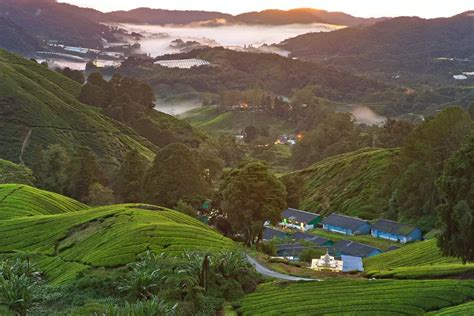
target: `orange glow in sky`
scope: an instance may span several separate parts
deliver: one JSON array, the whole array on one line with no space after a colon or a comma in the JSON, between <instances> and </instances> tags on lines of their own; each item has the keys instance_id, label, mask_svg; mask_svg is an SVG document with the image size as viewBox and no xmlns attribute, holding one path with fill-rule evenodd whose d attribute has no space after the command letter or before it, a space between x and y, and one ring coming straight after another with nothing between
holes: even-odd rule
<instances>
[{"instance_id":1,"label":"orange glow in sky","mask_svg":"<svg viewBox=\"0 0 474 316\"><path fill-rule=\"evenodd\" d=\"M328 10L329 11L342 11L354 15L363 17L398 16L415 15L428 18L437 17L445 17L454 15L469 10L474 10L474 0L468 0L377 0L241 0L237 1L233 0L121 0L57 0L60 2L66 2L82 6L95 8L104 11L123 10L127 10L139 7L146 7L166 9L187 10L196 10L215 11L231 13L240 13L244 12L268 9L286 9L308 7Z\"/></svg>"}]
</instances>

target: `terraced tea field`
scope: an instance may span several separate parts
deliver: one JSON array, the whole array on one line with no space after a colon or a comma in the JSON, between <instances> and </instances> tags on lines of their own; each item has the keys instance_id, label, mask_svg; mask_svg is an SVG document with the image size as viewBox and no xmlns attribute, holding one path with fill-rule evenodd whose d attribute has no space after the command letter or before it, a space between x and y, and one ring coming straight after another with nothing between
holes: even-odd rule
<instances>
[{"instance_id":1,"label":"terraced tea field","mask_svg":"<svg viewBox=\"0 0 474 316\"><path fill-rule=\"evenodd\" d=\"M187 250L211 252L234 247L233 242L219 234L201 222L179 212L155 206L136 204L116 205L90 209L75 201L62 196L24 186L12 185L0 186L0 242L1 253L6 256L26 252L32 254L41 271L45 272L51 282L60 283L74 278L78 272L90 268L123 266L136 260L137 256L149 250L159 253L179 253Z\"/></svg>"},{"instance_id":2,"label":"terraced tea field","mask_svg":"<svg viewBox=\"0 0 474 316\"><path fill-rule=\"evenodd\" d=\"M463 316L472 315L474 310L474 302L470 302L456 306L446 308L439 311L434 312L427 314L431 316L433 316L432 315L445 316Z\"/></svg>"},{"instance_id":3,"label":"terraced tea field","mask_svg":"<svg viewBox=\"0 0 474 316\"><path fill-rule=\"evenodd\" d=\"M392 278L409 279L424 278L443 277L463 274L468 273L474 273L474 264L463 265L459 259L442 256L436 244L436 239L428 240L407 245L400 249L369 258L364 260L364 265L368 275L380 278Z\"/></svg>"},{"instance_id":4,"label":"terraced tea field","mask_svg":"<svg viewBox=\"0 0 474 316\"><path fill-rule=\"evenodd\" d=\"M244 315L380 315L421 315L428 312L462 304L474 298L474 281L442 280L419 281L413 280L406 281L396 280L354 280L350 281L344 280L333 280L331 281L296 283L274 283L261 285L255 293L249 295L242 300L238 311Z\"/></svg>"},{"instance_id":5,"label":"terraced tea field","mask_svg":"<svg viewBox=\"0 0 474 316\"><path fill-rule=\"evenodd\" d=\"M41 190L24 185L8 184L4 185L0 185L0 220L10 219L17 217L40 215L48 215L66 213L75 211L84 210L89 207L81 203L74 200L58 194Z\"/></svg>"}]
</instances>

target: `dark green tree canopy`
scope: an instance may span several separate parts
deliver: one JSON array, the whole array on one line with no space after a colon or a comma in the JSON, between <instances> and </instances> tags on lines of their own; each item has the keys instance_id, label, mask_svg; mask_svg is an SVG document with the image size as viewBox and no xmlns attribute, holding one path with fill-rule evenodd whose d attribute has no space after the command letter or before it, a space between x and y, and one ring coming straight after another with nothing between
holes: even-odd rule
<instances>
[{"instance_id":1,"label":"dark green tree canopy","mask_svg":"<svg viewBox=\"0 0 474 316\"><path fill-rule=\"evenodd\" d=\"M180 200L184 198L204 194L207 188L204 179L204 172L199 168L198 159L189 147L180 143L174 143L165 147L158 152L151 168L147 172L143 184L144 200L149 203L163 206L172 207Z\"/></svg>"},{"instance_id":2,"label":"dark green tree canopy","mask_svg":"<svg viewBox=\"0 0 474 316\"><path fill-rule=\"evenodd\" d=\"M438 243L444 255L458 257L465 263L474 261L474 136L449 160L442 175L437 182L438 187L443 199L443 203L439 208L439 212L442 229L438 239Z\"/></svg>"},{"instance_id":3,"label":"dark green tree canopy","mask_svg":"<svg viewBox=\"0 0 474 316\"><path fill-rule=\"evenodd\" d=\"M245 236L246 243L251 245L260 240L262 234L264 222L268 220L276 224L280 219L281 213L286 207L286 198L287 194L283 183L270 173L267 166L260 162L247 162L234 169L228 173L220 189L220 193L222 201L222 208L234 231L240 233Z\"/></svg>"}]
</instances>

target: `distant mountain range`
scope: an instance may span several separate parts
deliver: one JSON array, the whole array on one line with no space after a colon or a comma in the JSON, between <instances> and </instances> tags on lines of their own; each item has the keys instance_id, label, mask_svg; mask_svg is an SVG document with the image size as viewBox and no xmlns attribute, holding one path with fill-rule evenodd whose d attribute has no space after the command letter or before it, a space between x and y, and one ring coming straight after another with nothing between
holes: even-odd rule
<instances>
[{"instance_id":1,"label":"distant mountain range","mask_svg":"<svg viewBox=\"0 0 474 316\"><path fill-rule=\"evenodd\" d=\"M419 75L435 75L444 74L446 78L452 80L452 75L457 72L468 71L474 64L474 13L470 11L450 18L424 19L416 17L401 17L379 22L373 25L353 27L326 33L309 33L284 41L280 46L292 52L292 56L306 60L319 61L339 67L360 72L381 73L393 76L404 72L415 73Z\"/></svg>"},{"instance_id":2,"label":"distant mountain range","mask_svg":"<svg viewBox=\"0 0 474 316\"><path fill-rule=\"evenodd\" d=\"M285 11L281 10L267 10L259 12L253 12L237 15L234 20L242 23L253 24L281 25L298 23L299 24L321 23L350 26L375 24L374 23L384 20L387 18L363 18L357 17L341 12L329 12L324 10L320 10L308 8L302 8Z\"/></svg>"},{"instance_id":3,"label":"distant mountain range","mask_svg":"<svg viewBox=\"0 0 474 316\"><path fill-rule=\"evenodd\" d=\"M384 18L362 18L356 17L340 12L331 12L320 10L307 8L295 9L286 11L282 10L266 10L258 12L250 12L234 16L229 14L218 12L196 11L178 11L144 8L141 8L128 11L118 11L105 14L102 18L110 21L119 22L156 24L160 25L169 24L186 24L221 19L225 20L229 23L254 24L276 25L299 24L321 23L351 26L372 24L379 21L384 20Z\"/></svg>"}]
</instances>

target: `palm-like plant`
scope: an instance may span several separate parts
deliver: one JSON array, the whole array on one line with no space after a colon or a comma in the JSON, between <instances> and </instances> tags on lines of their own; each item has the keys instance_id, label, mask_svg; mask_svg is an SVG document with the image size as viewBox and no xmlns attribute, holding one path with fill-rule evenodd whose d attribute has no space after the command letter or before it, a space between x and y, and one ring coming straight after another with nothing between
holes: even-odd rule
<instances>
[{"instance_id":1,"label":"palm-like plant","mask_svg":"<svg viewBox=\"0 0 474 316\"><path fill-rule=\"evenodd\" d=\"M160 277L160 270L154 270L144 269L143 266L134 266L126 277L122 279L122 284L119 286L119 290L127 293L131 296L138 299L145 300L150 299L154 294L158 288L159 281Z\"/></svg>"},{"instance_id":2,"label":"palm-like plant","mask_svg":"<svg viewBox=\"0 0 474 316\"><path fill-rule=\"evenodd\" d=\"M26 315L27 311L33 306L33 293L37 285L36 273L29 261L22 260L18 258L14 259L10 259L0 262L0 304L7 306L11 310L21 315Z\"/></svg>"}]
</instances>

